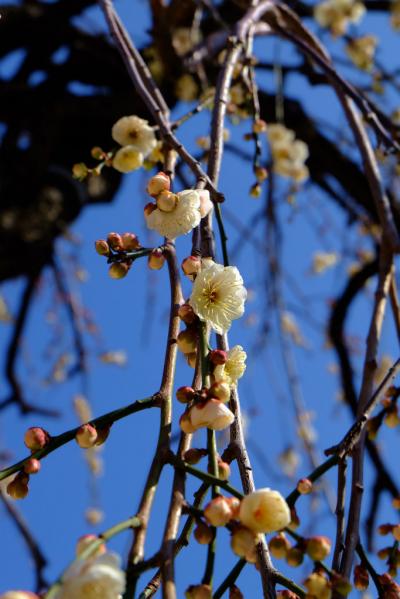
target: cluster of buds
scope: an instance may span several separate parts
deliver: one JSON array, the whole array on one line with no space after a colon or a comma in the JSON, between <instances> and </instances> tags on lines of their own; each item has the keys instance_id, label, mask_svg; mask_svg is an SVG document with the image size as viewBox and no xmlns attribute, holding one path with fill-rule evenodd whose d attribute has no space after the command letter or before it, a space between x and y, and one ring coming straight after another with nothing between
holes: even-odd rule
<instances>
[{"instance_id":1,"label":"cluster of buds","mask_svg":"<svg viewBox=\"0 0 400 599\"><path fill-rule=\"evenodd\" d=\"M41 465L39 459L32 457L25 461L22 469L7 486L6 488L8 495L15 499L23 499L28 495L29 489L28 483L31 475L38 473L40 471ZM24 439L24 445L33 453L46 447L50 441L51 438L48 432L44 429L40 427L31 427L25 432Z\"/></svg>"},{"instance_id":2,"label":"cluster of buds","mask_svg":"<svg viewBox=\"0 0 400 599\"><path fill-rule=\"evenodd\" d=\"M331 543L330 539L324 536L315 536L308 538L301 538L293 547L284 533L280 533L271 539L269 545L271 553L276 559L285 559L288 564L292 567L297 567L302 564L306 554L314 561L323 561L329 554L331 550Z\"/></svg>"},{"instance_id":3,"label":"cluster of buds","mask_svg":"<svg viewBox=\"0 0 400 599\"><path fill-rule=\"evenodd\" d=\"M325 0L316 5L314 9L314 17L320 26L329 28L333 36L341 36L345 34L349 25L357 23L361 20L365 12L365 7L363 3L358 0Z\"/></svg>"},{"instance_id":4,"label":"cluster of buds","mask_svg":"<svg viewBox=\"0 0 400 599\"><path fill-rule=\"evenodd\" d=\"M139 240L134 233L128 232L121 234L114 232L108 234L107 240L103 239L95 241L95 249L98 254L107 258L111 265L109 269L109 276L113 279L120 279L126 277L134 258L134 252L141 248Z\"/></svg>"},{"instance_id":5,"label":"cluster of buds","mask_svg":"<svg viewBox=\"0 0 400 599\"><path fill-rule=\"evenodd\" d=\"M105 442L109 435L111 425L101 428L95 428L91 423L87 423L80 426L77 431L75 437L76 442L81 448L86 449L101 445Z\"/></svg>"}]
</instances>

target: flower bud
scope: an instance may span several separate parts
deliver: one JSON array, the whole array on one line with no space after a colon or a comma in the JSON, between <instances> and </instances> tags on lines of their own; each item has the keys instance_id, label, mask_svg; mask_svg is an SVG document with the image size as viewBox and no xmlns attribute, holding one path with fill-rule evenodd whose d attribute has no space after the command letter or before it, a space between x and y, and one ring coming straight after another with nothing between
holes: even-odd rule
<instances>
[{"instance_id":1,"label":"flower bud","mask_svg":"<svg viewBox=\"0 0 400 599\"><path fill-rule=\"evenodd\" d=\"M121 251L123 248L122 236L119 234L115 232L110 232L107 238L107 242L110 247L114 250L117 251Z\"/></svg>"},{"instance_id":2,"label":"flower bud","mask_svg":"<svg viewBox=\"0 0 400 599\"><path fill-rule=\"evenodd\" d=\"M394 509L400 510L400 496L396 497L392 500L392 505Z\"/></svg>"},{"instance_id":3,"label":"flower bud","mask_svg":"<svg viewBox=\"0 0 400 599\"><path fill-rule=\"evenodd\" d=\"M95 243L95 249L98 254L102 256L108 256L110 253L110 248L106 240L100 239L102 240L97 240Z\"/></svg>"},{"instance_id":4,"label":"flower bud","mask_svg":"<svg viewBox=\"0 0 400 599\"><path fill-rule=\"evenodd\" d=\"M305 495L311 493L311 492L313 488L313 483L307 478L303 478L298 481L297 488L297 490L300 494Z\"/></svg>"},{"instance_id":5,"label":"flower bud","mask_svg":"<svg viewBox=\"0 0 400 599\"><path fill-rule=\"evenodd\" d=\"M295 593L289 590L283 590L277 592L277 599L299 599L299 596Z\"/></svg>"},{"instance_id":6,"label":"flower bud","mask_svg":"<svg viewBox=\"0 0 400 599\"><path fill-rule=\"evenodd\" d=\"M92 148L90 152L92 157L96 160L101 160L103 159L105 154L101 147L98 147L96 146Z\"/></svg>"},{"instance_id":7,"label":"flower bud","mask_svg":"<svg viewBox=\"0 0 400 599\"><path fill-rule=\"evenodd\" d=\"M86 549L99 540L99 536L92 534L87 534L82 536L78 539L75 551L76 551L76 557L79 557ZM89 555L93 556L97 556L106 553L106 547L105 543L101 543L94 552Z\"/></svg>"},{"instance_id":8,"label":"flower bud","mask_svg":"<svg viewBox=\"0 0 400 599\"><path fill-rule=\"evenodd\" d=\"M203 218L209 214L213 207L213 204L210 198L210 194L208 190L198 190L198 191L200 198L200 210L201 218Z\"/></svg>"},{"instance_id":9,"label":"flower bud","mask_svg":"<svg viewBox=\"0 0 400 599\"><path fill-rule=\"evenodd\" d=\"M88 168L87 167L84 163L78 163L73 165L72 169L72 173L73 177L74 178L81 181L85 179L89 172Z\"/></svg>"},{"instance_id":10,"label":"flower bud","mask_svg":"<svg viewBox=\"0 0 400 599\"><path fill-rule=\"evenodd\" d=\"M250 189L249 194L251 197L258 198L261 196L262 190L262 189L259 183L257 182L253 184Z\"/></svg>"},{"instance_id":11,"label":"flower bud","mask_svg":"<svg viewBox=\"0 0 400 599\"><path fill-rule=\"evenodd\" d=\"M160 171L150 179L147 185L146 190L149 195L155 198L163 191L169 191L171 182L169 176L164 173L165 172Z\"/></svg>"},{"instance_id":12,"label":"flower bud","mask_svg":"<svg viewBox=\"0 0 400 599\"><path fill-rule=\"evenodd\" d=\"M211 399L207 401L208 402L195 404L190 410L192 424L196 429L204 427L214 430L222 430L231 425L234 420L234 415L223 403L215 399Z\"/></svg>"},{"instance_id":13,"label":"flower bud","mask_svg":"<svg viewBox=\"0 0 400 599\"><path fill-rule=\"evenodd\" d=\"M14 499L21 499L25 498L28 494L29 490L28 484L29 480L29 475L24 473L20 472L15 477L6 487L7 494Z\"/></svg>"},{"instance_id":14,"label":"flower bud","mask_svg":"<svg viewBox=\"0 0 400 599\"><path fill-rule=\"evenodd\" d=\"M200 585L193 585L189 587L185 592L185 599L212 599L212 594L210 585L202 584Z\"/></svg>"},{"instance_id":15,"label":"flower bud","mask_svg":"<svg viewBox=\"0 0 400 599\"><path fill-rule=\"evenodd\" d=\"M253 133L257 134L266 132L267 130L267 124L264 120L259 118L259 119L254 120L253 125Z\"/></svg>"},{"instance_id":16,"label":"flower bud","mask_svg":"<svg viewBox=\"0 0 400 599\"><path fill-rule=\"evenodd\" d=\"M331 595L329 592L330 590L330 584L328 580L321 573L314 572L303 582L310 595L315 596L315 599L330 599Z\"/></svg>"},{"instance_id":17,"label":"flower bud","mask_svg":"<svg viewBox=\"0 0 400 599\"><path fill-rule=\"evenodd\" d=\"M228 480L230 476L231 472L230 465L226 462L225 462L220 459L218 461L218 475L219 479L224 480Z\"/></svg>"},{"instance_id":18,"label":"flower bud","mask_svg":"<svg viewBox=\"0 0 400 599\"><path fill-rule=\"evenodd\" d=\"M291 543L287 538L284 533L280 533L275 536L270 540L269 544L269 548L271 555L277 559L285 559L291 547Z\"/></svg>"},{"instance_id":19,"label":"flower bud","mask_svg":"<svg viewBox=\"0 0 400 599\"><path fill-rule=\"evenodd\" d=\"M244 599L244 597L242 593L239 588L235 585L234 585L230 587L229 594L229 599Z\"/></svg>"},{"instance_id":20,"label":"flower bud","mask_svg":"<svg viewBox=\"0 0 400 599\"><path fill-rule=\"evenodd\" d=\"M387 524L383 524L378 527L378 533L383 536L387 535L391 533L393 528L393 525L389 523L385 523Z\"/></svg>"},{"instance_id":21,"label":"flower bud","mask_svg":"<svg viewBox=\"0 0 400 599\"><path fill-rule=\"evenodd\" d=\"M180 402L185 404L190 402L194 399L195 395L195 392L193 388L189 386L184 386L177 389L176 393L176 397Z\"/></svg>"},{"instance_id":22,"label":"flower bud","mask_svg":"<svg viewBox=\"0 0 400 599\"><path fill-rule=\"evenodd\" d=\"M204 510L204 515L206 519L209 524L215 527L224 526L232 519L232 511L231 506L226 497L222 496L218 496L210 501L206 506Z\"/></svg>"},{"instance_id":23,"label":"flower bud","mask_svg":"<svg viewBox=\"0 0 400 599\"><path fill-rule=\"evenodd\" d=\"M193 256L191 255L184 259L181 265L182 270L189 279L193 281L195 277L201 269L201 259L197 256Z\"/></svg>"},{"instance_id":24,"label":"flower bud","mask_svg":"<svg viewBox=\"0 0 400 599\"><path fill-rule=\"evenodd\" d=\"M349 581L346 577L337 573L333 573L331 579L331 583L334 591L338 593L342 597L347 597L351 592L353 587Z\"/></svg>"},{"instance_id":25,"label":"flower bud","mask_svg":"<svg viewBox=\"0 0 400 599\"><path fill-rule=\"evenodd\" d=\"M181 320L186 324L189 325L194 323L197 317L189 303L185 303L179 307L178 311L178 315Z\"/></svg>"},{"instance_id":26,"label":"flower bud","mask_svg":"<svg viewBox=\"0 0 400 599\"><path fill-rule=\"evenodd\" d=\"M212 350L209 354L209 359L212 364L216 366L218 365L222 365L226 363L228 357L226 351L217 349L218 350Z\"/></svg>"},{"instance_id":27,"label":"flower bud","mask_svg":"<svg viewBox=\"0 0 400 599\"><path fill-rule=\"evenodd\" d=\"M156 202L157 208L163 212L169 213L173 211L177 204L178 200L178 196L172 192L168 191L162 191L157 197Z\"/></svg>"},{"instance_id":28,"label":"flower bud","mask_svg":"<svg viewBox=\"0 0 400 599\"><path fill-rule=\"evenodd\" d=\"M196 464L208 453L206 449L190 448L185 452L183 457L185 462L190 463L188 464L194 465Z\"/></svg>"},{"instance_id":29,"label":"flower bud","mask_svg":"<svg viewBox=\"0 0 400 599\"><path fill-rule=\"evenodd\" d=\"M306 543L306 552L312 560L317 561L322 561L329 555L331 548L331 542L329 538L325 536L315 536L308 539Z\"/></svg>"},{"instance_id":30,"label":"flower bud","mask_svg":"<svg viewBox=\"0 0 400 599\"><path fill-rule=\"evenodd\" d=\"M367 590L369 585L369 575L367 569L360 565L356 565L354 569L354 586L356 590L363 591Z\"/></svg>"},{"instance_id":31,"label":"flower bud","mask_svg":"<svg viewBox=\"0 0 400 599\"><path fill-rule=\"evenodd\" d=\"M126 173L130 172L139 168L143 165L143 154L137 151L134 146L130 145L126 145L118 150L114 156L112 161L112 165L118 172L122 173Z\"/></svg>"},{"instance_id":32,"label":"flower bud","mask_svg":"<svg viewBox=\"0 0 400 599\"><path fill-rule=\"evenodd\" d=\"M130 232L126 232L121 235L122 247L125 251L131 251L136 249L140 247L140 243L138 238L135 234Z\"/></svg>"},{"instance_id":33,"label":"flower bud","mask_svg":"<svg viewBox=\"0 0 400 599\"><path fill-rule=\"evenodd\" d=\"M203 544L208 545L213 540L214 536L213 530L208 525L201 521L199 521L193 533L195 538L199 544Z\"/></svg>"},{"instance_id":34,"label":"flower bud","mask_svg":"<svg viewBox=\"0 0 400 599\"><path fill-rule=\"evenodd\" d=\"M96 429L97 434L97 438L95 444L97 446L99 446L103 444L107 439L110 433L111 428L111 424L104 427Z\"/></svg>"},{"instance_id":35,"label":"flower bud","mask_svg":"<svg viewBox=\"0 0 400 599\"><path fill-rule=\"evenodd\" d=\"M33 452L40 449L44 448L48 444L50 440L50 436L48 432L44 429L40 427L30 427L26 432L24 436L24 440L25 446Z\"/></svg>"},{"instance_id":36,"label":"flower bud","mask_svg":"<svg viewBox=\"0 0 400 599\"><path fill-rule=\"evenodd\" d=\"M121 279L125 277L128 273L130 268L128 264L124 262L114 262L110 267L108 273L110 277L111 278L115 280Z\"/></svg>"},{"instance_id":37,"label":"flower bud","mask_svg":"<svg viewBox=\"0 0 400 599\"><path fill-rule=\"evenodd\" d=\"M245 527L239 525L233 532L231 538L231 546L232 550L237 556L245 558L249 563L256 563L256 549L257 537L252 531Z\"/></svg>"},{"instance_id":38,"label":"flower bud","mask_svg":"<svg viewBox=\"0 0 400 599\"><path fill-rule=\"evenodd\" d=\"M268 178L268 172L266 168L260 167L259 166L255 168L255 175L257 179L258 182L260 183L264 181Z\"/></svg>"},{"instance_id":39,"label":"flower bud","mask_svg":"<svg viewBox=\"0 0 400 599\"><path fill-rule=\"evenodd\" d=\"M253 531L267 533L277 531L286 527L290 521L290 509L282 495L277 491L268 488L264 488L253 492L243 498L241 502L239 518L242 523Z\"/></svg>"},{"instance_id":40,"label":"flower bud","mask_svg":"<svg viewBox=\"0 0 400 599\"><path fill-rule=\"evenodd\" d=\"M391 548L390 547L386 547L377 551L377 555L379 559L384 560L388 558L391 552Z\"/></svg>"},{"instance_id":41,"label":"flower bud","mask_svg":"<svg viewBox=\"0 0 400 599\"><path fill-rule=\"evenodd\" d=\"M297 567L302 564L302 563L304 559L304 554L300 547L296 545L296 546L291 547L288 551L286 557L286 561L289 566L293 567Z\"/></svg>"},{"instance_id":42,"label":"flower bud","mask_svg":"<svg viewBox=\"0 0 400 599\"><path fill-rule=\"evenodd\" d=\"M230 399L231 391L230 386L226 383L222 382L216 382L209 388L209 396L218 399L224 403L228 403Z\"/></svg>"},{"instance_id":43,"label":"flower bud","mask_svg":"<svg viewBox=\"0 0 400 599\"><path fill-rule=\"evenodd\" d=\"M31 458L25 462L24 468L24 472L27 474L34 474L38 473L41 467L41 465L40 461L34 458Z\"/></svg>"},{"instance_id":44,"label":"flower bud","mask_svg":"<svg viewBox=\"0 0 400 599\"><path fill-rule=\"evenodd\" d=\"M186 354L185 357L189 366L190 367L194 369L196 367L197 359L197 352L191 352L193 353Z\"/></svg>"},{"instance_id":45,"label":"flower bud","mask_svg":"<svg viewBox=\"0 0 400 599\"><path fill-rule=\"evenodd\" d=\"M76 441L80 447L85 449L93 447L96 443L98 435L96 429L93 425L89 424L85 424L78 428L75 438Z\"/></svg>"},{"instance_id":46,"label":"flower bud","mask_svg":"<svg viewBox=\"0 0 400 599\"><path fill-rule=\"evenodd\" d=\"M145 216L149 216L153 211L157 209L157 205L152 202L150 202L146 204L144 208L144 214Z\"/></svg>"},{"instance_id":47,"label":"flower bud","mask_svg":"<svg viewBox=\"0 0 400 599\"><path fill-rule=\"evenodd\" d=\"M197 334L195 330L191 328L189 328L180 332L177 337L177 344L178 348L181 352L185 354L189 354L195 352L197 347Z\"/></svg>"},{"instance_id":48,"label":"flower bud","mask_svg":"<svg viewBox=\"0 0 400 599\"><path fill-rule=\"evenodd\" d=\"M226 500L230 508L232 515L232 519L238 519L239 515L240 507L240 503L241 503L239 499L235 497L227 497Z\"/></svg>"},{"instance_id":49,"label":"flower bud","mask_svg":"<svg viewBox=\"0 0 400 599\"><path fill-rule=\"evenodd\" d=\"M159 248L155 248L151 253L148 258L148 267L153 270L158 270L162 268L165 262L165 258L161 249Z\"/></svg>"},{"instance_id":50,"label":"flower bud","mask_svg":"<svg viewBox=\"0 0 400 599\"><path fill-rule=\"evenodd\" d=\"M396 428L400 422L400 421L396 404L391 406L391 407L386 410L386 413L384 418L384 422L388 428Z\"/></svg>"},{"instance_id":51,"label":"flower bud","mask_svg":"<svg viewBox=\"0 0 400 599\"><path fill-rule=\"evenodd\" d=\"M180 427L183 432L187 434L191 434L195 432L196 431L196 427L194 427L191 421L190 412L184 412L180 418L179 423Z\"/></svg>"}]
</instances>

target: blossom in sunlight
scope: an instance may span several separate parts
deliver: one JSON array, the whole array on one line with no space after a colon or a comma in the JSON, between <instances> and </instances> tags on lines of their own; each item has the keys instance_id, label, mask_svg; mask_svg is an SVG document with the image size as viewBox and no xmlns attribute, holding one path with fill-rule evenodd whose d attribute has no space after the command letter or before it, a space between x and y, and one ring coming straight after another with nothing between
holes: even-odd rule
<instances>
[{"instance_id":1,"label":"blossom in sunlight","mask_svg":"<svg viewBox=\"0 0 400 599\"><path fill-rule=\"evenodd\" d=\"M190 410L190 420L195 430L206 427L213 430L222 430L231 425L234 420L234 415L228 407L222 402L216 399L211 399L203 403L196 403Z\"/></svg>"},{"instance_id":2,"label":"blossom in sunlight","mask_svg":"<svg viewBox=\"0 0 400 599\"><path fill-rule=\"evenodd\" d=\"M241 502L239 516L239 520L247 527L254 532L268 533L280 530L286 527L291 521L290 509L284 498L278 491L267 488L263 488L255 491L244 497Z\"/></svg>"},{"instance_id":3,"label":"blossom in sunlight","mask_svg":"<svg viewBox=\"0 0 400 599\"><path fill-rule=\"evenodd\" d=\"M137 151L133 145L128 145L119 149L114 156L112 162L113 167L119 172L123 173L127 173L139 169L143 164L143 154Z\"/></svg>"},{"instance_id":4,"label":"blossom in sunlight","mask_svg":"<svg viewBox=\"0 0 400 599\"><path fill-rule=\"evenodd\" d=\"M62 583L60 588L55 595L55 599L100 599L118 599L125 589L125 574L120 565L120 559L117 554L109 552L96 557L83 560L77 560L67 569L62 578Z\"/></svg>"},{"instance_id":5,"label":"blossom in sunlight","mask_svg":"<svg viewBox=\"0 0 400 599\"><path fill-rule=\"evenodd\" d=\"M321 27L329 28L334 36L340 36L346 33L349 24L355 24L359 22L364 15L366 10L364 4L356 0L325 0L314 7L314 18Z\"/></svg>"},{"instance_id":6,"label":"blossom in sunlight","mask_svg":"<svg viewBox=\"0 0 400 599\"><path fill-rule=\"evenodd\" d=\"M148 121L133 115L131 116L125 116L119 119L112 127L112 136L115 141L122 146L129 146L134 150L144 156L150 154L157 144L157 142L153 128L149 126Z\"/></svg>"},{"instance_id":7,"label":"blossom in sunlight","mask_svg":"<svg viewBox=\"0 0 400 599\"><path fill-rule=\"evenodd\" d=\"M345 47L345 51L355 66L362 70L369 71L373 68L375 53L378 41L376 36L372 35L366 35L350 40Z\"/></svg>"},{"instance_id":8,"label":"blossom in sunlight","mask_svg":"<svg viewBox=\"0 0 400 599\"><path fill-rule=\"evenodd\" d=\"M228 383L230 386L234 386L243 375L246 369L246 362L247 354L240 345L236 345L227 352L227 359L225 363L220 365L215 366L213 373L215 380Z\"/></svg>"},{"instance_id":9,"label":"blossom in sunlight","mask_svg":"<svg viewBox=\"0 0 400 599\"><path fill-rule=\"evenodd\" d=\"M247 296L247 292L243 284L243 280L237 268L232 266L225 267L210 260L203 260L202 269L197 276L193 286L192 293L189 302L197 316L203 321L206 321L217 333L221 334L229 330L232 320L239 318L244 314L244 303Z\"/></svg>"},{"instance_id":10,"label":"blossom in sunlight","mask_svg":"<svg viewBox=\"0 0 400 599\"><path fill-rule=\"evenodd\" d=\"M290 178L297 182L305 180L309 175L308 169L304 164L309 155L308 147L303 141L295 139L295 132L280 124L273 124L268 126L267 131L267 135L270 145L274 171L279 175Z\"/></svg>"},{"instance_id":11,"label":"blossom in sunlight","mask_svg":"<svg viewBox=\"0 0 400 599\"><path fill-rule=\"evenodd\" d=\"M166 211L161 209L158 205L152 210L146 210L145 215L146 223L149 228L156 231L161 235L170 239L173 239L181 235L188 233L199 224L201 219L200 206L200 198L199 193L195 190L185 190L176 194L176 201L172 210Z\"/></svg>"}]
</instances>

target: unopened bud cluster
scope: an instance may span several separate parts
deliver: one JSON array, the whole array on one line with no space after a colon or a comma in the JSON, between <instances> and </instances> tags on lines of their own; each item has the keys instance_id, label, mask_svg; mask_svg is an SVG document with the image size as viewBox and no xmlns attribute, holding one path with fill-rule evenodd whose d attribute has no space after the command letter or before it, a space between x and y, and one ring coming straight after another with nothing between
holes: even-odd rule
<instances>
[{"instance_id":1,"label":"unopened bud cluster","mask_svg":"<svg viewBox=\"0 0 400 599\"><path fill-rule=\"evenodd\" d=\"M98 254L107 258L111 264L109 270L109 276L113 279L120 279L125 277L129 271L134 257L134 251L141 248L139 240L134 233L128 232L121 234L114 232L108 234L107 239L100 239L95 242L95 249Z\"/></svg>"},{"instance_id":2,"label":"unopened bud cluster","mask_svg":"<svg viewBox=\"0 0 400 599\"><path fill-rule=\"evenodd\" d=\"M14 499L23 499L29 494L29 483L30 475L36 474L40 471L41 465L40 460L34 457L25 460L22 470L18 472L11 482L9 482L6 488L7 494ZM45 448L51 440L49 433L41 427L31 427L25 432L24 439L24 445L30 450L32 454Z\"/></svg>"}]
</instances>

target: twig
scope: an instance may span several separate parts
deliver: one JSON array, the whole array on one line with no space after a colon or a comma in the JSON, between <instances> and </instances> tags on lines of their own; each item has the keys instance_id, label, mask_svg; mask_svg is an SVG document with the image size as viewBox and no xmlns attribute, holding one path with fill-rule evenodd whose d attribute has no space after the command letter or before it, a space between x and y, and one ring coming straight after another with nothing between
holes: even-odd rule
<instances>
[{"instance_id":1,"label":"twig","mask_svg":"<svg viewBox=\"0 0 400 599\"><path fill-rule=\"evenodd\" d=\"M220 585L213 595L213 599L220 599L223 595L235 582L239 576L241 572L247 563L245 559L240 559L232 569Z\"/></svg>"},{"instance_id":2,"label":"twig","mask_svg":"<svg viewBox=\"0 0 400 599\"><path fill-rule=\"evenodd\" d=\"M336 519L336 536L335 545L332 563L332 568L335 572L339 570L340 560L344 547L345 516L346 477L347 464L346 459L339 460L337 479L337 502L335 511Z\"/></svg>"}]
</instances>

